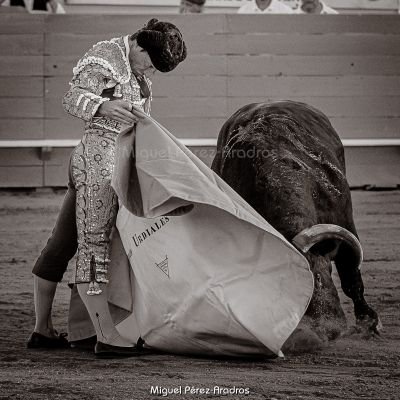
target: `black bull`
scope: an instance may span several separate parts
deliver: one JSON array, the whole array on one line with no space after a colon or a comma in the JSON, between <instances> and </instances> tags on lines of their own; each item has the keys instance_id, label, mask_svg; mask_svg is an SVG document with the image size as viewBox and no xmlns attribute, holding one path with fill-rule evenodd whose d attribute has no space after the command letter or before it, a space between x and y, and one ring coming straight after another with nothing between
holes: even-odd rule
<instances>
[{"instance_id":1,"label":"black bull","mask_svg":"<svg viewBox=\"0 0 400 400\"><path fill-rule=\"evenodd\" d=\"M362 260L362 252L353 220L350 190L345 175L344 149L338 136L325 115L306 104L288 101L272 103L257 103L244 106L229 118L220 131L217 148L217 153L211 168L219 175L251 205L276 229L305 254L310 264L315 283L314 293L304 319L321 338L334 338L345 328L346 322L337 291L331 278L332 266L331 261L335 263L344 293L353 300L357 324L371 332L378 332L380 325L378 315L367 303L364 297L364 287L359 267Z\"/></svg>"}]
</instances>

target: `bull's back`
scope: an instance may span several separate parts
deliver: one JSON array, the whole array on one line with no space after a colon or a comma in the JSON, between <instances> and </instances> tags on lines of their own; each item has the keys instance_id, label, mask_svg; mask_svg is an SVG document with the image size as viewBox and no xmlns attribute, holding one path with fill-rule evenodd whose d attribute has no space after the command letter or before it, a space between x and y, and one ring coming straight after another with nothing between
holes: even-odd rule
<instances>
[{"instance_id":1,"label":"bull's back","mask_svg":"<svg viewBox=\"0 0 400 400\"><path fill-rule=\"evenodd\" d=\"M352 220L351 199L345 175L344 153L342 143L326 116L318 110L303 103L288 101L272 103L256 103L245 106L232 115L221 129L218 140L217 154L211 167L266 219L289 240L301 230L317 223L334 223L354 231Z\"/></svg>"}]
</instances>

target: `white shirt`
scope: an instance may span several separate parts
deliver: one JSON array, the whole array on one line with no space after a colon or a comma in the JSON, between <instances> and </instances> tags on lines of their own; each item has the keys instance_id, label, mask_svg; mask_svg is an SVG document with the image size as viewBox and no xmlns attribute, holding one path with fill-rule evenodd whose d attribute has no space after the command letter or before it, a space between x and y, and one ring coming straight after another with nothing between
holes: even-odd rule
<instances>
[{"instance_id":1,"label":"white shirt","mask_svg":"<svg viewBox=\"0 0 400 400\"><path fill-rule=\"evenodd\" d=\"M321 1L322 6L323 6L320 14L339 14L338 12Z\"/></svg>"},{"instance_id":2,"label":"white shirt","mask_svg":"<svg viewBox=\"0 0 400 400\"><path fill-rule=\"evenodd\" d=\"M278 0L272 0L270 4L266 9L262 10L259 8L255 0L253 0L240 7L238 11L239 14L293 14L293 10Z\"/></svg>"},{"instance_id":3,"label":"white shirt","mask_svg":"<svg viewBox=\"0 0 400 400\"><path fill-rule=\"evenodd\" d=\"M301 6L302 2L301 0L300 0L279 0L287 6L291 8L296 14Z\"/></svg>"}]
</instances>

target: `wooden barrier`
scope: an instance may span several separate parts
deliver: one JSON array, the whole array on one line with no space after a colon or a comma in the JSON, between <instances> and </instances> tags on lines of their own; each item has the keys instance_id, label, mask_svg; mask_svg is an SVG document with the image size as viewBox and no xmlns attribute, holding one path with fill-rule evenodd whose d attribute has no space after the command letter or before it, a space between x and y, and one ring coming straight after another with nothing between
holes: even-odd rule
<instances>
[{"instance_id":1,"label":"wooden barrier","mask_svg":"<svg viewBox=\"0 0 400 400\"><path fill-rule=\"evenodd\" d=\"M173 22L181 28L188 47L188 59L170 74L156 74L153 84L154 91L153 116L180 138L216 138L224 121L241 106L251 102L290 99L306 102L326 112L342 139L359 139L400 138L400 16L354 15L330 15L326 16L282 15L255 16L241 15L209 15L168 15L159 18ZM103 15L94 17L86 15L31 15L19 14L0 14L0 139L79 139L83 132L83 122L66 115L61 105L61 97L67 89L73 66L88 48L97 41L132 32L144 25L150 16L142 15ZM0 186L59 186L65 184L69 149L61 148L54 152L49 160L40 160L38 151L30 149L0 150ZM347 150L349 179L352 186L373 185L395 186L400 183L399 147L354 148Z\"/></svg>"}]
</instances>

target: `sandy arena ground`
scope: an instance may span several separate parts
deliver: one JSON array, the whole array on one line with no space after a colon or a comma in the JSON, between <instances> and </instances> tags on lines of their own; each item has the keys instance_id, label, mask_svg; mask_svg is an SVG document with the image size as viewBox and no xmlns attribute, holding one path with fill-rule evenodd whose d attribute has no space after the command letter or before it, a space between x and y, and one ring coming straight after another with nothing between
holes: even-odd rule
<instances>
[{"instance_id":1,"label":"sandy arena ground","mask_svg":"<svg viewBox=\"0 0 400 400\"><path fill-rule=\"evenodd\" d=\"M43 351L26 350L26 340L34 325L33 293L31 271L32 265L49 235L56 218L64 193L43 192L29 194L0 192L0 277L1 281L0 312L0 399L64 399L149 399L158 397L150 394L150 387L158 385L171 388L190 386L197 388L209 388L211 393L202 395L170 395L169 398L193 399L199 398L228 399L400 399L399 341L400 337L400 191L378 192L353 192L356 224L365 250L363 273L368 301L380 314L385 330L381 337L365 340L355 334L330 343L321 351L274 361L246 360L220 360L198 359L169 355L152 355L122 360L96 360L93 354L71 350ZM59 288L54 309L54 320L58 330L65 330L69 288L63 283ZM223 395L213 392L213 386L249 388L250 395ZM350 326L354 324L351 303L340 293Z\"/></svg>"}]
</instances>

